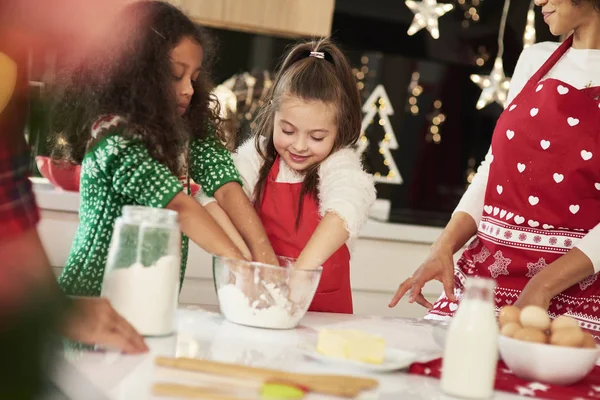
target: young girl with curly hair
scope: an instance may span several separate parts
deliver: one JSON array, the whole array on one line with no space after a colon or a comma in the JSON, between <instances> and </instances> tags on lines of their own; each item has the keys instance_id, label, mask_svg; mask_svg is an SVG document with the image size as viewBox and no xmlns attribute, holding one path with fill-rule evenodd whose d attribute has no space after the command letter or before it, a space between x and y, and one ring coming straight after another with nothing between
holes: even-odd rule
<instances>
[{"instance_id":1,"label":"young girl with curly hair","mask_svg":"<svg viewBox=\"0 0 600 400\"><path fill-rule=\"evenodd\" d=\"M68 295L100 296L104 269L115 220L125 205L140 205L170 209L178 212L182 232L207 252L236 259L249 258L263 262L276 263L275 256L256 213L241 188L241 181L230 154L221 142L218 109L210 93L212 88L209 72L213 51L208 34L175 7L161 1L140 1L126 6L94 56L72 70L58 100L54 131L66 136L75 160L82 163L80 224L65 267L58 281ZM204 194L215 197L240 236L228 236L206 209L185 192L182 183L190 178L199 183ZM188 241L185 235L182 244L182 278L185 271ZM247 255L239 249L250 249Z\"/></svg>"}]
</instances>

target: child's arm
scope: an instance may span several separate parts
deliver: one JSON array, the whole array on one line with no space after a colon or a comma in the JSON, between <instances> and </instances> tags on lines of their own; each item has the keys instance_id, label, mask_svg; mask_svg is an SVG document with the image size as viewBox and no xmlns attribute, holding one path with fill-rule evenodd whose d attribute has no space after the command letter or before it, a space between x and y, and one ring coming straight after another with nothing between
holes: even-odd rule
<instances>
[{"instance_id":1,"label":"child's arm","mask_svg":"<svg viewBox=\"0 0 600 400\"><path fill-rule=\"evenodd\" d=\"M248 245L253 260L272 265L279 265L278 261L262 224L252 204L238 183L228 183L215 192L215 196L220 206L230 219L233 224Z\"/></svg>"},{"instance_id":2,"label":"child's arm","mask_svg":"<svg viewBox=\"0 0 600 400\"><path fill-rule=\"evenodd\" d=\"M137 140L125 138L120 134L125 128L123 123L109 128L110 132L94 147L94 157L88 160L96 159L99 170L98 174L106 173L115 191L135 200L138 204L151 207L168 208L177 211L181 230L193 241L209 253L231 258L242 259L243 255L210 215L196 200L184 194L181 183L170 171L151 156L143 143Z\"/></svg>"},{"instance_id":3,"label":"child's arm","mask_svg":"<svg viewBox=\"0 0 600 400\"><path fill-rule=\"evenodd\" d=\"M240 259L245 258L242 252L230 238L230 237L210 214L208 210L191 197L182 192L178 192L165 207L178 212L181 230L185 234L194 242L209 253L229 258Z\"/></svg>"},{"instance_id":4,"label":"child's arm","mask_svg":"<svg viewBox=\"0 0 600 400\"><path fill-rule=\"evenodd\" d=\"M328 157L321 165L319 171L319 211L323 218L300 255L297 262L297 267L311 269L321 265L349 239L357 237L360 230L367 221L369 210L376 198L376 193L372 177L363 170L359 156L350 149L342 149Z\"/></svg>"},{"instance_id":5,"label":"child's arm","mask_svg":"<svg viewBox=\"0 0 600 400\"><path fill-rule=\"evenodd\" d=\"M252 258L251 253L243 239L227 215L214 198L210 198L206 196L200 191L196 197L208 212L225 232L242 253L247 260L251 260Z\"/></svg>"},{"instance_id":6,"label":"child's arm","mask_svg":"<svg viewBox=\"0 0 600 400\"><path fill-rule=\"evenodd\" d=\"M206 196L214 196L220 206L244 240L247 245L254 260L270 264L279 264L260 220L252 204L240 184L241 179L236 169L229 151L216 140L212 135L204 140L192 142L191 154L190 171L197 176L191 176L196 181L200 183Z\"/></svg>"},{"instance_id":7,"label":"child's arm","mask_svg":"<svg viewBox=\"0 0 600 400\"><path fill-rule=\"evenodd\" d=\"M296 267L299 268L312 269L322 265L336 251L349 239L349 233L345 226L345 221L340 217L334 213L328 212L323 218L319 224L305 247L301 253L297 260Z\"/></svg>"}]
</instances>

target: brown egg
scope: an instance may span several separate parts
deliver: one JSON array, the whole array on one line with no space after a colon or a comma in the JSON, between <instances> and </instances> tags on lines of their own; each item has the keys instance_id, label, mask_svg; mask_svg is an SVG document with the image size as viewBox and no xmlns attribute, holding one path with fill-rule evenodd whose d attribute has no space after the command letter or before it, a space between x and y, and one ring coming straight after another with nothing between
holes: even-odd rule
<instances>
[{"instance_id":1,"label":"brown egg","mask_svg":"<svg viewBox=\"0 0 600 400\"><path fill-rule=\"evenodd\" d=\"M519 323L519 319L521 311L519 307L513 306L504 306L499 313L499 320L500 326L504 326L510 323Z\"/></svg>"},{"instance_id":2,"label":"brown egg","mask_svg":"<svg viewBox=\"0 0 600 400\"><path fill-rule=\"evenodd\" d=\"M525 327L534 328L539 330L544 331L550 328L550 319L546 311L542 308L537 306L528 306L523 309L520 314L520 321L522 326Z\"/></svg>"},{"instance_id":3,"label":"brown egg","mask_svg":"<svg viewBox=\"0 0 600 400\"><path fill-rule=\"evenodd\" d=\"M582 330L578 327L576 328L567 328L558 330L552 333L550 340L551 344L559 346L572 347L582 347L585 337L585 336Z\"/></svg>"},{"instance_id":4,"label":"brown egg","mask_svg":"<svg viewBox=\"0 0 600 400\"><path fill-rule=\"evenodd\" d=\"M595 348L597 347L596 342L593 336L588 332L584 332L584 340L582 346L582 347L587 348Z\"/></svg>"},{"instance_id":5,"label":"brown egg","mask_svg":"<svg viewBox=\"0 0 600 400\"><path fill-rule=\"evenodd\" d=\"M506 325L502 326L500 333L504 336L511 337L511 338L515 336L516 332L522 329L521 325L513 322L514 323L507 323Z\"/></svg>"},{"instance_id":6,"label":"brown egg","mask_svg":"<svg viewBox=\"0 0 600 400\"><path fill-rule=\"evenodd\" d=\"M553 332L560 329L571 328L579 328L579 326L578 322L574 319L570 317L563 315L562 315L557 318L551 323L551 328L552 332Z\"/></svg>"},{"instance_id":7,"label":"brown egg","mask_svg":"<svg viewBox=\"0 0 600 400\"><path fill-rule=\"evenodd\" d=\"M544 344L548 342L547 335L543 331L533 328L522 328L515 333L514 336L515 339L530 342L536 343L540 343Z\"/></svg>"}]
</instances>

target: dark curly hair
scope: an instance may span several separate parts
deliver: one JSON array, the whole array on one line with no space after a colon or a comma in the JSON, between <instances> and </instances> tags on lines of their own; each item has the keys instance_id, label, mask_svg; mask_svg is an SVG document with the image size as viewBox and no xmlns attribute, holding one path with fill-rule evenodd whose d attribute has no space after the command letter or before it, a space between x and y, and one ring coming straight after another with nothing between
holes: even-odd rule
<instances>
[{"instance_id":1,"label":"dark curly hair","mask_svg":"<svg viewBox=\"0 0 600 400\"><path fill-rule=\"evenodd\" d=\"M213 61L214 50L212 40L205 30L192 22L182 11L167 3L160 1L140 1L126 6L120 13L107 37L103 38L96 51L68 70L63 79L59 79L56 101L53 112L52 133L59 134L69 142L71 160L80 163L83 159L90 136L92 124L102 115L113 114L125 117L131 132L141 135L151 155L166 166L175 174L180 173L180 157L186 144L190 139L207 137L209 129L213 129L221 140L221 124L218 101L211 93L213 86L210 76L210 67ZM201 45L204 53L200 75L193 83L194 92L188 109L182 117L177 114L176 96L172 88L174 78L168 53L185 37L191 37Z\"/></svg>"}]
</instances>

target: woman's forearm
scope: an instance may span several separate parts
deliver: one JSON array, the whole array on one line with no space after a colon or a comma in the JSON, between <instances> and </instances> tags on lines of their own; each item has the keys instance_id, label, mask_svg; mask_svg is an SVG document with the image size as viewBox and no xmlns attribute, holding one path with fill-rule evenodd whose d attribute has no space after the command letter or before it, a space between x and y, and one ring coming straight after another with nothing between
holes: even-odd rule
<instances>
[{"instance_id":1,"label":"woman's forearm","mask_svg":"<svg viewBox=\"0 0 600 400\"><path fill-rule=\"evenodd\" d=\"M440 235L433 244L432 248L446 248L451 250L453 254L462 248L477 232L477 227L475 222L471 216L467 213L458 211L454 214Z\"/></svg>"},{"instance_id":2,"label":"woman's forearm","mask_svg":"<svg viewBox=\"0 0 600 400\"><path fill-rule=\"evenodd\" d=\"M595 273L592 262L582 251L575 247L539 272L527 283L528 289L543 293L548 300Z\"/></svg>"}]
</instances>

